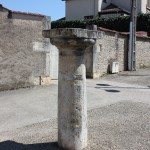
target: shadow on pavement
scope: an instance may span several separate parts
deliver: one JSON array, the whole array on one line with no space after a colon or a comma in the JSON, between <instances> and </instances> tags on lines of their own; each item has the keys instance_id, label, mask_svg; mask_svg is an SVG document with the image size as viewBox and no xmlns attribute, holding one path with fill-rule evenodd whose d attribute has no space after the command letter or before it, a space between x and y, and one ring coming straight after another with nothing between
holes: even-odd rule
<instances>
[{"instance_id":1,"label":"shadow on pavement","mask_svg":"<svg viewBox=\"0 0 150 150\"><path fill-rule=\"evenodd\" d=\"M110 89L114 88L112 89L142 89L140 90L145 89L149 90L150 86L145 87L147 88L134 87L125 87L113 86L109 87L103 86L105 87L94 87L97 89L102 89L103 90L112 88Z\"/></svg>"},{"instance_id":2,"label":"shadow on pavement","mask_svg":"<svg viewBox=\"0 0 150 150\"><path fill-rule=\"evenodd\" d=\"M98 86L111 86L108 84L95 84Z\"/></svg>"},{"instance_id":3,"label":"shadow on pavement","mask_svg":"<svg viewBox=\"0 0 150 150\"><path fill-rule=\"evenodd\" d=\"M58 147L58 143L56 142L48 143L44 143L30 144L26 145L21 143L17 143L13 141L3 141L5 142L0 142L0 150L62 150L62 149Z\"/></svg>"},{"instance_id":4,"label":"shadow on pavement","mask_svg":"<svg viewBox=\"0 0 150 150\"><path fill-rule=\"evenodd\" d=\"M113 90L109 89L111 90L105 90L106 92L110 92L114 93L121 92L118 90Z\"/></svg>"}]
</instances>

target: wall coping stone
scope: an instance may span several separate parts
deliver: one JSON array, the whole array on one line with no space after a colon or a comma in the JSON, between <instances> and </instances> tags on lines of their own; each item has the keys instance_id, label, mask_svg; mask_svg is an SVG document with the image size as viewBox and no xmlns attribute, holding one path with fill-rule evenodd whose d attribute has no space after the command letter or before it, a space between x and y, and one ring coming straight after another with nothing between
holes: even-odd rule
<instances>
[{"instance_id":1,"label":"wall coping stone","mask_svg":"<svg viewBox=\"0 0 150 150\"><path fill-rule=\"evenodd\" d=\"M98 30L101 31L109 33L113 33L114 34L119 33L121 35L125 36L129 36L130 33L128 32L120 32L113 30L108 29L100 27L98 27ZM150 41L150 37L149 37L145 35L147 33L143 31L137 31L136 34L137 38L149 39Z\"/></svg>"},{"instance_id":2,"label":"wall coping stone","mask_svg":"<svg viewBox=\"0 0 150 150\"><path fill-rule=\"evenodd\" d=\"M78 38L93 39L100 39L104 36L104 32L100 31L96 31L84 29L78 28L57 28L59 29L45 30L43 32L43 36L46 38Z\"/></svg>"}]
</instances>

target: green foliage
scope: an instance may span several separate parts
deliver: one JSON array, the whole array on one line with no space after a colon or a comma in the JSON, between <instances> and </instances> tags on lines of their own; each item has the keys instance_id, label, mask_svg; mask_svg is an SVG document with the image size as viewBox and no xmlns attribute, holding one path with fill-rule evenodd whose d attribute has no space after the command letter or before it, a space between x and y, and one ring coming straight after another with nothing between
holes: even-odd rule
<instances>
[{"instance_id":1,"label":"green foliage","mask_svg":"<svg viewBox=\"0 0 150 150\"><path fill-rule=\"evenodd\" d=\"M140 14L137 19L137 27L138 31L146 31L150 32L150 14Z\"/></svg>"},{"instance_id":2,"label":"green foliage","mask_svg":"<svg viewBox=\"0 0 150 150\"><path fill-rule=\"evenodd\" d=\"M84 20L66 21L65 20L59 21L53 21L52 24L52 28L86 28L86 25L92 25L94 24L98 26L98 27L102 27L105 28L122 32L129 32L130 17L128 16L123 16L119 17L101 17L96 19ZM137 31L146 31L150 32L150 14L139 14L137 18Z\"/></svg>"}]
</instances>

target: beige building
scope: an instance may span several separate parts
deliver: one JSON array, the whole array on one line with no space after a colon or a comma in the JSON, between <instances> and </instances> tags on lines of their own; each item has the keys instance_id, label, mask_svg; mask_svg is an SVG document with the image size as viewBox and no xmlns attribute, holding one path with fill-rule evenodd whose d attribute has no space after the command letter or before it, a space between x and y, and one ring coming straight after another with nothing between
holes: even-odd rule
<instances>
[{"instance_id":1,"label":"beige building","mask_svg":"<svg viewBox=\"0 0 150 150\"><path fill-rule=\"evenodd\" d=\"M108 14L112 16L113 15L120 15L129 14L130 12L130 8L131 0L63 0L66 1L66 20L72 20L88 18L92 18L98 16L104 15L108 15ZM147 13L150 9L150 0L137 0L137 13Z\"/></svg>"}]
</instances>

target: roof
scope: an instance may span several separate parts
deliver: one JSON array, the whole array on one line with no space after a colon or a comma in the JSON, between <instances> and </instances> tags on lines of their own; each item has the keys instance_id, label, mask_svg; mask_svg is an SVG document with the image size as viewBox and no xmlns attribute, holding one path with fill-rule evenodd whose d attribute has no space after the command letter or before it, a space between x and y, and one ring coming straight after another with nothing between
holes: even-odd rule
<instances>
[{"instance_id":1,"label":"roof","mask_svg":"<svg viewBox=\"0 0 150 150\"><path fill-rule=\"evenodd\" d=\"M44 17L45 15L33 13L28 12L14 11L9 9L5 7L1 4L0 3L0 7L6 10L11 13L18 14L29 15L33 16L37 16Z\"/></svg>"},{"instance_id":2,"label":"roof","mask_svg":"<svg viewBox=\"0 0 150 150\"><path fill-rule=\"evenodd\" d=\"M40 14L33 13L27 12L14 11L11 11L12 13L17 14L29 15L34 16L44 17L44 15Z\"/></svg>"},{"instance_id":3,"label":"roof","mask_svg":"<svg viewBox=\"0 0 150 150\"><path fill-rule=\"evenodd\" d=\"M11 10L5 7L1 4L0 3L0 8L2 8L8 11L12 11Z\"/></svg>"},{"instance_id":4,"label":"roof","mask_svg":"<svg viewBox=\"0 0 150 150\"><path fill-rule=\"evenodd\" d=\"M55 21L61 21L66 20L66 17L62 17L64 18L61 18Z\"/></svg>"},{"instance_id":5,"label":"roof","mask_svg":"<svg viewBox=\"0 0 150 150\"><path fill-rule=\"evenodd\" d=\"M115 5L111 3L109 3L111 4L99 12L99 14L112 14L121 13L130 14L130 12Z\"/></svg>"},{"instance_id":6,"label":"roof","mask_svg":"<svg viewBox=\"0 0 150 150\"><path fill-rule=\"evenodd\" d=\"M150 8L149 7L145 8L147 9L147 13L150 13Z\"/></svg>"}]
</instances>

